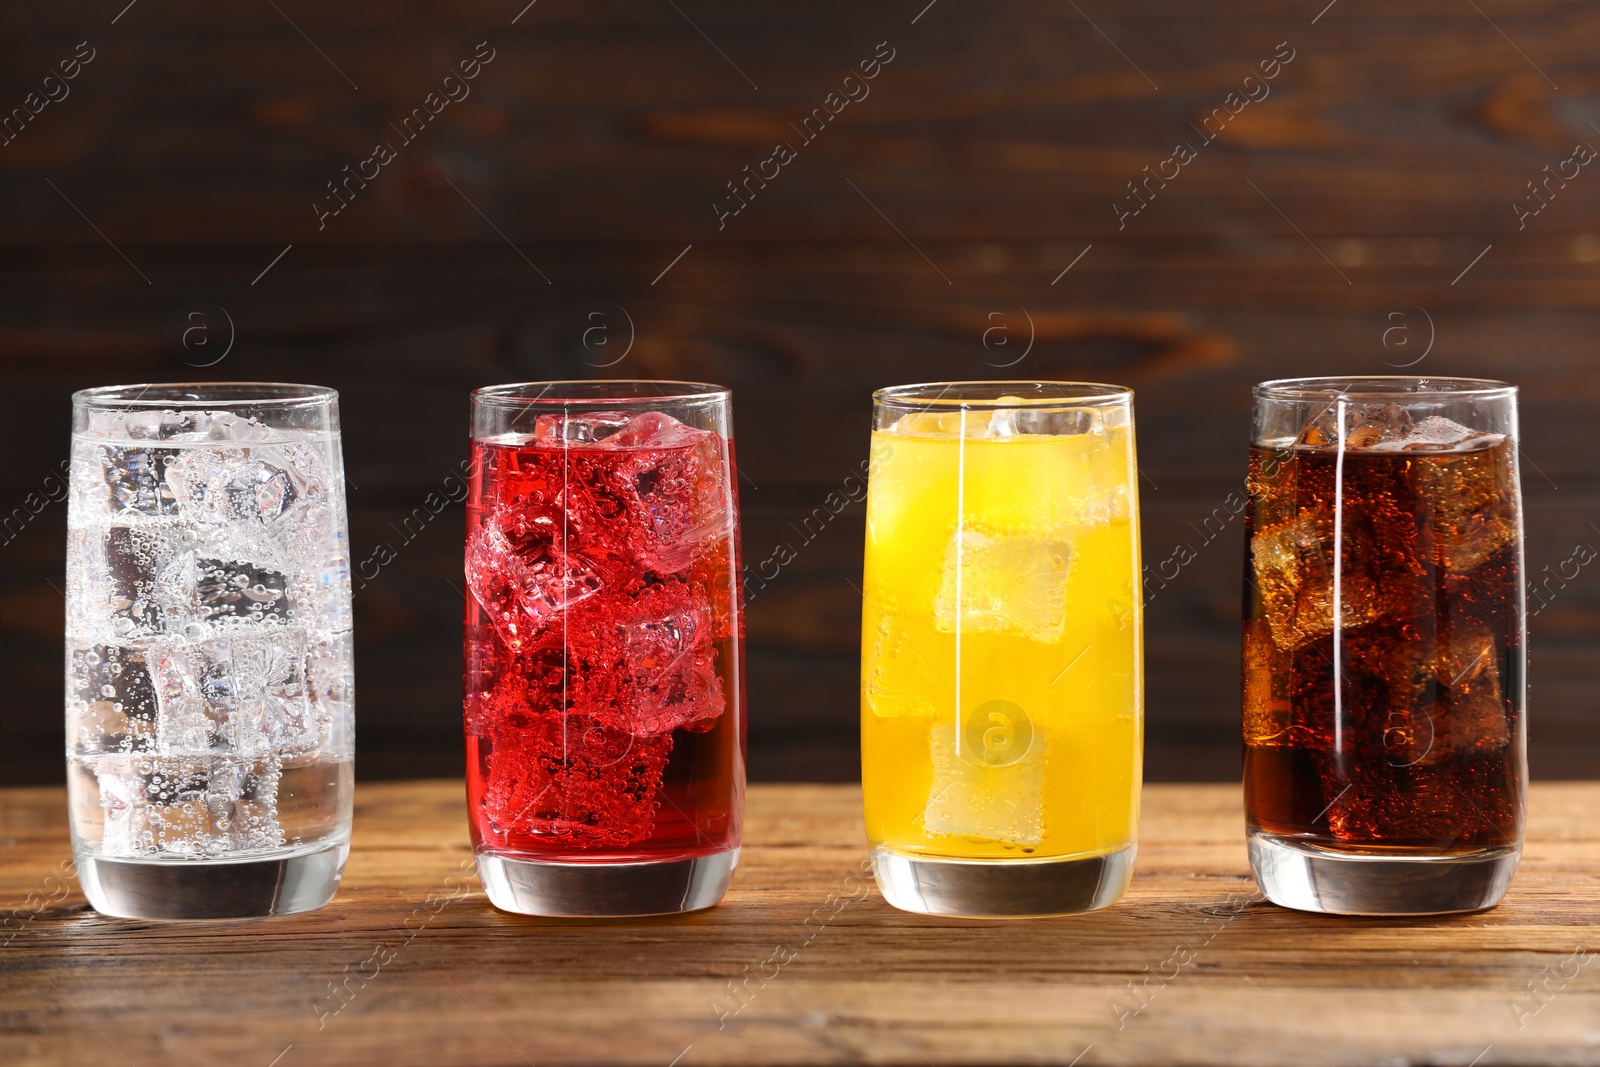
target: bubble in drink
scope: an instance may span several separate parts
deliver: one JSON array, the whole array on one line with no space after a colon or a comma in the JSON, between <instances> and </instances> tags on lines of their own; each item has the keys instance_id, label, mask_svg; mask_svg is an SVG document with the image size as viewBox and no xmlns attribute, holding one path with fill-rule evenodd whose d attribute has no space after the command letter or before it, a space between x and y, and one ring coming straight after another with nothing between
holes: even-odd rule
<instances>
[{"instance_id":1,"label":"bubble in drink","mask_svg":"<svg viewBox=\"0 0 1600 1067\"><path fill-rule=\"evenodd\" d=\"M728 748L737 736L734 648L732 491L722 437L657 412L538 417L532 435L473 442L479 474L468 502L467 575L467 725L470 805L475 839L501 853L559 858L573 851L631 856L710 853L727 848L737 826L728 778L739 773Z\"/></svg>"},{"instance_id":2,"label":"bubble in drink","mask_svg":"<svg viewBox=\"0 0 1600 1067\"><path fill-rule=\"evenodd\" d=\"M266 857L339 839L346 835L351 733L348 570L342 540L343 502L337 440L332 434L272 428L226 411L93 411L73 442L73 483L68 516L67 694L70 791L79 843L105 859L142 860Z\"/></svg>"},{"instance_id":3,"label":"bubble in drink","mask_svg":"<svg viewBox=\"0 0 1600 1067\"><path fill-rule=\"evenodd\" d=\"M1480 433L1438 416L1415 420L1394 405L1345 406L1343 432L1331 417L1311 420L1296 442L1252 447L1247 518L1249 598L1244 641L1244 723L1247 806L1257 829L1329 845L1463 851L1506 846L1517 839L1521 672L1517 521L1512 443L1504 435Z\"/></svg>"}]
</instances>

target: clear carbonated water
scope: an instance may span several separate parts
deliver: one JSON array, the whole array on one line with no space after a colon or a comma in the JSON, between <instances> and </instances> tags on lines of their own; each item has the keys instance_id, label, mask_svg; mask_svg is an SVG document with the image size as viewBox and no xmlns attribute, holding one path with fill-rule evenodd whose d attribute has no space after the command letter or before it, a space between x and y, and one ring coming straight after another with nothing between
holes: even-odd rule
<instances>
[{"instance_id":1,"label":"clear carbonated water","mask_svg":"<svg viewBox=\"0 0 1600 1067\"><path fill-rule=\"evenodd\" d=\"M196 866L219 861L274 861L343 845L348 836L352 788L352 646L342 462L336 434L272 428L226 411L93 411L74 438L68 540L67 641L65 677L71 825L80 862Z\"/></svg>"}]
</instances>

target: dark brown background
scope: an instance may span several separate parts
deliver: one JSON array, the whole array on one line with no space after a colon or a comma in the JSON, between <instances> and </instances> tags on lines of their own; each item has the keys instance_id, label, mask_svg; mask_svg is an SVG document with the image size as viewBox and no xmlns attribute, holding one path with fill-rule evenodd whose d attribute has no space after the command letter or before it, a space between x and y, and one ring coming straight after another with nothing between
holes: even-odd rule
<instances>
[{"instance_id":1,"label":"dark brown background","mask_svg":"<svg viewBox=\"0 0 1600 1067\"><path fill-rule=\"evenodd\" d=\"M1222 779L1236 774L1241 522L1208 540L1202 521L1242 484L1250 383L1272 376L1384 372L1422 357L1414 372L1506 377L1522 385L1529 572L1555 592L1532 622L1533 769L1542 777L1599 775L1600 564L1555 577L1582 546L1599 545L1600 173L1588 166L1520 230L1511 203L1583 141L1600 146L1600 10L1590 3L1486 0L1290 2L870 3L753 4L723 0L393 2L28 0L0 8L0 108L13 108L85 40L97 56L0 154L0 349L6 429L0 463L0 681L5 781L59 779L63 505L14 513L66 455L70 390L89 385L189 377L326 382L342 391L354 559L391 542L398 557L356 595L362 774L457 773L461 511L452 507L407 544L394 527L465 458L466 391L487 382L606 374L721 380L735 389L748 562L789 541L798 556L749 606L752 772L767 779L854 776L861 508L848 509L808 544L795 528L865 456L870 389L899 381L1018 376L1119 381L1137 388L1145 557L1153 573L1187 543L1196 555L1149 602L1147 668L1151 776ZM1146 164L1154 166L1285 40L1296 58L1121 231L1111 204ZM389 130L483 40L496 50L463 103L451 104L408 146ZM790 129L886 40L896 57L812 144ZM320 232L312 204L381 138L397 142L399 156ZM800 156L719 232L712 201L784 139Z\"/></svg>"}]
</instances>

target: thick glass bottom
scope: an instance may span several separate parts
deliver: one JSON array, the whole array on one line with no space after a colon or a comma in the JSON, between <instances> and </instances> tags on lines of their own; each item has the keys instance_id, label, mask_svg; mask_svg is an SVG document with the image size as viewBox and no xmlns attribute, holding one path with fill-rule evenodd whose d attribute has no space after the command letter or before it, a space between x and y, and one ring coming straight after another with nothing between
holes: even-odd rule
<instances>
[{"instance_id":1,"label":"thick glass bottom","mask_svg":"<svg viewBox=\"0 0 1600 1067\"><path fill-rule=\"evenodd\" d=\"M739 857L738 847L719 853L675 861L618 863L567 863L521 859L482 850L476 854L478 874L492 905L504 911L526 915L585 918L644 916L690 912L715 906L726 893Z\"/></svg>"},{"instance_id":2,"label":"thick glass bottom","mask_svg":"<svg viewBox=\"0 0 1600 1067\"><path fill-rule=\"evenodd\" d=\"M340 881L349 850L348 841L311 846L278 854L231 859L169 860L109 858L87 850L76 851L77 876L91 905L104 915L122 918L160 920L212 920L251 918L311 911L330 902Z\"/></svg>"},{"instance_id":3,"label":"thick glass bottom","mask_svg":"<svg viewBox=\"0 0 1600 1067\"><path fill-rule=\"evenodd\" d=\"M1431 855L1347 852L1254 830L1249 839L1250 862L1261 891L1272 903L1303 911L1356 915L1423 915L1483 910L1499 903L1508 888L1520 858L1520 848L1487 849L1468 853Z\"/></svg>"},{"instance_id":4,"label":"thick glass bottom","mask_svg":"<svg viewBox=\"0 0 1600 1067\"><path fill-rule=\"evenodd\" d=\"M1119 900L1131 878L1136 846L1131 844L1120 851L1100 856L1031 860L977 860L933 858L876 846L872 850L873 871L880 891L890 905L909 912L977 918L1020 918L1057 916L1101 909Z\"/></svg>"}]
</instances>

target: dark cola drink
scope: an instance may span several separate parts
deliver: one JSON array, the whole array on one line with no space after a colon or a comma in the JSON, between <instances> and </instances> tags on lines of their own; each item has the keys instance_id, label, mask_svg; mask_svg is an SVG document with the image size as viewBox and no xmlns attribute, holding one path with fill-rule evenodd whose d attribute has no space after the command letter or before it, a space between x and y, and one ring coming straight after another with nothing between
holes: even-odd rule
<instances>
[{"instance_id":1,"label":"dark cola drink","mask_svg":"<svg viewBox=\"0 0 1600 1067\"><path fill-rule=\"evenodd\" d=\"M1521 839L1525 770L1522 545L1514 436L1431 414L1410 395L1398 404L1345 398L1309 414L1296 436L1258 439L1250 452L1243 669L1244 782L1253 860L1281 885L1267 896L1294 907L1372 913L1449 911L1491 905L1509 880Z\"/></svg>"}]
</instances>

